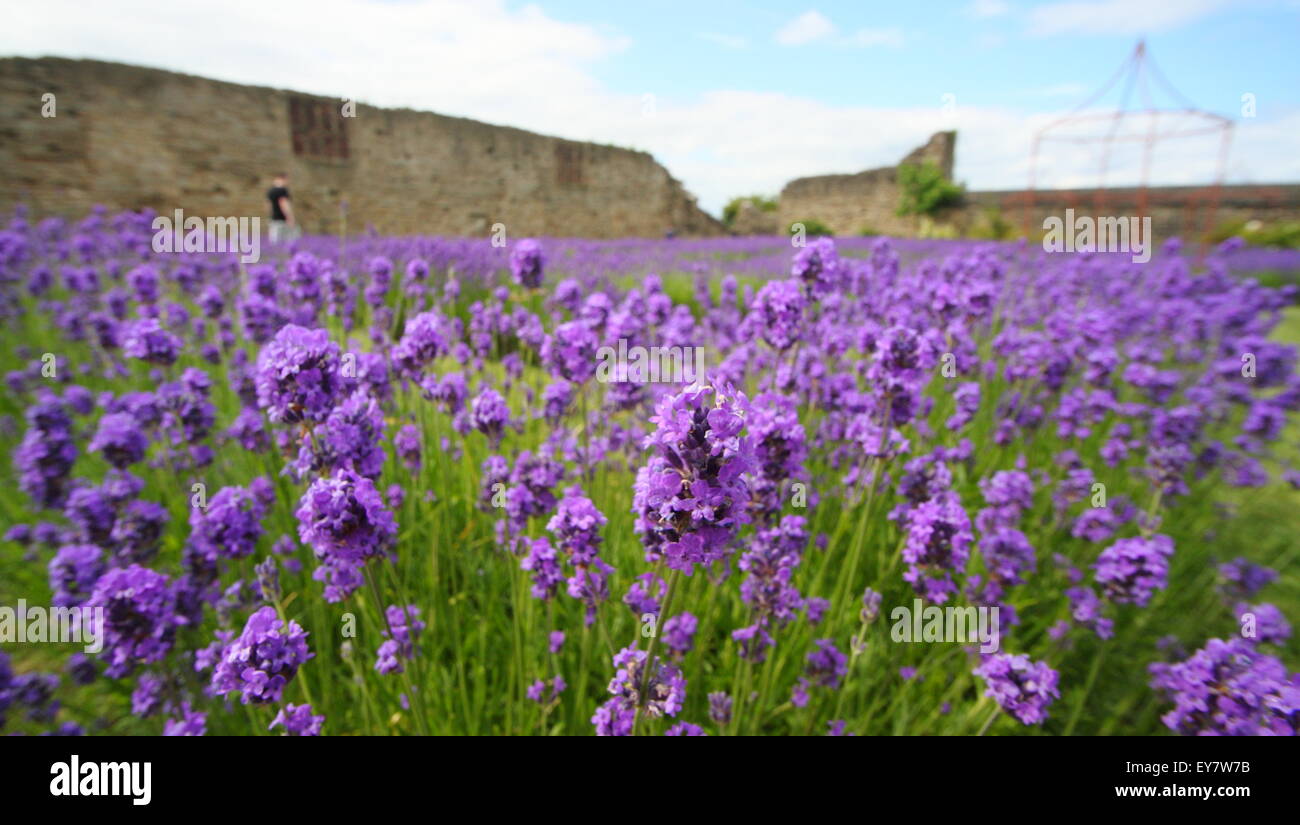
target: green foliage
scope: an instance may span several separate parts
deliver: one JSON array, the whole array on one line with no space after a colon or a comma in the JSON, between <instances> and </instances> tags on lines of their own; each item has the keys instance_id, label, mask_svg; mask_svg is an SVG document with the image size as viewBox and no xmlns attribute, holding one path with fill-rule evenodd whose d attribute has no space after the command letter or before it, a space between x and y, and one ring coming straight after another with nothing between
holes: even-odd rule
<instances>
[{"instance_id":1,"label":"green foliage","mask_svg":"<svg viewBox=\"0 0 1300 825\"><path fill-rule=\"evenodd\" d=\"M1210 232L1206 239L1212 243L1218 243L1232 237L1240 237L1250 245L1292 249L1300 248L1300 222L1290 221L1281 221L1269 224L1263 224L1257 221L1234 220L1222 223Z\"/></svg>"},{"instance_id":2,"label":"green foliage","mask_svg":"<svg viewBox=\"0 0 1300 825\"><path fill-rule=\"evenodd\" d=\"M824 236L834 236L834 231L825 224L815 219L805 219L792 222L786 234L793 234L797 224L803 224L805 235L809 237Z\"/></svg>"},{"instance_id":3,"label":"green foliage","mask_svg":"<svg viewBox=\"0 0 1300 825\"><path fill-rule=\"evenodd\" d=\"M920 224L917 231L917 237L923 239L956 239L958 235L957 228L951 224L935 222L929 215L921 215Z\"/></svg>"},{"instance_id":4,"label":"green foliage","mask_svg":"<svg viewBox=\"0 0 1300 825\"><path fill-rule=\"evenodd\" d=\"M1012 224L1004 218L1000 210L995 207L991 207L984 210L981 221L974 226L969 234L971 238L994 240L1007 240L1015 237L1015 230Z\"/></svg>"},{"instance_id":5,"label":"green foliage","mask_svg":"<svg viewBox=\"0 0 1300 825\"><path fill-rule=\"evenodd\" d=\"M762 212L775 212L778 206L777 199L761 195L752 195L748 196L739 196L732 199L723 207L722 220L725 226L731 227L744 202L749 201Z\"/></svg>"},{"instance_id":6,"label":"green foliage","mask_svg":"<svg viewBox=\"0 0 1300 825\"><path fill-rule=\"evenodd\" d=\"M1293 286L1300 288L1300 275L1293 271L1275 270L1266 270L1250 272L1248 277L1260 285L1272 289ZM1298 293L1294 303L1300 304L1300 293Z\"/></svg>"},{"instance_id":7,"label":"green foliage","mask_svg":"<svg viewBox=\"0 0 1300 825\"><path fill-rule=\"evenodd\" d=\"M936 164L928 161L922 164L903 164L898 167L898 181L901 191L900 202L896 211L898 215L933 215L945 208L960 203L965 188L950 181Z\"/></svg>"}]
</instances>

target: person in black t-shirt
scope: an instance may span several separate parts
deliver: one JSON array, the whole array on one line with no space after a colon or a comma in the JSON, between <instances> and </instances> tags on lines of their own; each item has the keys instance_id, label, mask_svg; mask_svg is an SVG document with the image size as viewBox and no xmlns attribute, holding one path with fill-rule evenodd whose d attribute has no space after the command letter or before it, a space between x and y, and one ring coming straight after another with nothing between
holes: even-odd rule
<instances>
[{"instance_id":1,"label":"person in black t-shirt","mask_svg":"<svg viewBox=\"0 0 1300 825\"><path fill-rule=\"evenodd\" d=\"M292 208L290 194L288 188L288 176L284 173L278 173L274 179L272 188L268 190L267 197L271 205L271 215L269 231L269 238L272 243L279 243L290 238L296 234L296 223Z\"/></svg>"}]
</instances>

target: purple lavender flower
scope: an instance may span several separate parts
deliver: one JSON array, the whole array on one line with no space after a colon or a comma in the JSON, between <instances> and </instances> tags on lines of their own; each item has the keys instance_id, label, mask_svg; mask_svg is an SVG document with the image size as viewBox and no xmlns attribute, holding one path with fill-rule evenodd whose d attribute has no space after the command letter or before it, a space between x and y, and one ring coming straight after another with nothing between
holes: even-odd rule
<instances>
[{"instance_id":1,"label":"purple lavender flower","mask_svg":"<svg viewBox=\"0 0 1300 825\"><path fill-rule=\"evenodd\" d=\"M1174 703L1174 708L1161 718L1171 730L1186 735L1295 735L1300 732L1300 683L1296 674L1289 674L1281 661L1274 657L1262 654L1248 640L1238 638L1228 641L1210 639L1203 648L1181 664L1154 663L1150 666L1152 687Z\"/></svg>"},{"instance_id":2,"label":"purple lavender flower","mask_svg":"<svg viewBox=\"0 0 1300 825\"><path fill-rule=\"evenodd\" d=\"M367 561L388 551L396 537L397 525L371 480L343 468L332 476L317 478L303 496L297 514L300 539L312 549L321 563L313 577L326 582L325 599L331 602L342 601L361 584L361 569Z\"/></svg>"},{"instance_id":3,"label":"purple lavender flower","mask_svg":"<svg viewBox=\"0 0 1300 825\"><path fill-rule=\"evenodd\" d=\"M377 478L385 461L385 454L379 444L383 436L384 416L377 402L367 391L358 389L340 402L314 432L302 436L298 460L291 466L299 479L336 469L350 469L363 476Z\"/></svg>"},{"instance_id":4,"label":"purple lavender flower","mask_svg":"<svg viewBox=\"0 0 1300 825\"><path fill-rule=\"evenodd\" d=\"M748 323L753 324L759 336L777 351L784 351L800 340L804 331L804 314L806 302L798 281L787 280L783 281L772 281L764 285L754 300Z\"/></svg>"},{"instance_id":5,"label":"purple lavender flower","mask_svg":"<svg viewBox=\"0 0 1300 825\"><path fill-rule=\"evenodd\" d=\"M724 727L730 723L732 711L732 700L725 692L713 692L708 694L710 719L717 724Z\"/></svg>"},{"instance_id":6,"label":"purple lavender flower","mask_svg":"<svg viewBox=\"0 0 1300 825\"><path fill-rule=\"evenodd\" d=\"M859 612L860 619L863 624L872 624L879 615L881 605L883 598L882 594L869 587L865 589L862 599L863 606Z\"/></svg>"},{"instance_id":7,"label":"purple lavender flower","mask_svg":"<svg viewBox=\"0 0 1300 825\"><path fill-rule=\"evenodd\" d=\"M783 487L788 482L807 481L808 473L804 466L808 453L804 428L799 420L797 406L793 398L776 393L761 393L753 399L752 410L747 423L754 446L756 468L750 478L752 497L750 509L753 516L771 522L779 515L783 502Z\"/></svg>"},{"instance_id":8,"label":"purple lavender flower","mask_svg":"<svg viewBox=\"0 0 1300 825\"><path fill-rule=\"evenodd\" d=\"M557 503L554 488L563 480L564 466L546 455L525 450L518 455L508 478L510 486L506 493L505 506L511 530L516 534L522 533L530 518L543 517L554 509Z\"/></svg>"},{"instance_id":9,"label":"purple lavender flower","mask_svg":"<svg viewBox=\"0 0 1300 825\"><path fill-rule=\"evenodd\" d=\"M743 640L750 643L744 650L746 657L762 662L766 647L773 642L769 631L786 625L804 605L804 600L797 589L790 583L795 569L800 564L808 539L804 517L785 516L779 526L760 530L752 541L751 548L742 555L738 567L747 574L740 588L741 599L751 608L754 625L762 629L762 633L745 634Z\"/></svg>"},{"instance_id":10,"label":"purple lavender flower","mask_svg":"<svg viewBox=\"0 0 1300 825\"><path fill-rule=\"evenodd\" d=\"M411 376L417 376L425 366L448 352L448 339L445 331L446 321L442 315L436 312L422 312L407 320L402 339L393 347L392 356L394 365L402 372Z\"/></svg>"},{"instance_id":11,"label":"purple lavender flower","mask_svg":"<svg viewBox=\"0 0 1300 825\"><path fill-rule=\"evenodd\" d=\"M123 350L127 356L167 367L177 361L184 342L176 335L162 328L155 318L146 318L124 325L122 340Z\"/></svg>"},{"instance_id":12,"label":"purple lavender flower","mask_svg":"<svg viewBox=\"0 0 1300 825\"><path fill-rule=\"evenodd\" d=\"M466 380L462 373L448 373L440 378L436 376L426 376L421 382L422 395L427 399L435 401L447 412L454 413L461 410L468 395Z\"/></svg>"},{"instance_id":13,"label":"purple lavender flower","mask_svg":"<svg viewBox=\"0 0 1300 825\"><path fill-rule=\"evenodd\" d=\"M567 581L567 592L586 606L586 625L594 622L598 605L609 598L608 577L614 571L599 555L603 539L600 532L608 520L582 492L581 488L575 485L567 489L564 496L557 504L556 513L547 524L547 530L554 534L559 548L565 552L574 571Z\"/></svg>"},{"instance_id":14,"label":"purple lavender flower","mask_svg":"<svg viewBox=\"0 0 1300 825\"><path fill-rule=\"evenodd\" d=\"M223 488L209 500L207 508L192 508L189 521L191 529L189 541L196 551L211 562L221 557L236 559L251 555L256 550L256 542L263 532L261 522L267 511L261 500L249 489L233 486Z\"/></svg>"},{"instance_id":15,"label":"purple lavender flower","mask_svg":"<svg viewBox=\"0 0 1300 825\"><path fill-rule=\"evenodd\" d=\"M160 661L172 647L177 624L182 621L177 615L175 595L167 576L134 564L128 567L111 569L98 579L90 597L83 605L83 615L93 616L97 608L103 608L104 625L101 631L104 649L101 657L108 663L107 674L111 679L126 676L138 663L148 664Z\"/></svg>"},{"instance_id":16,"label":"purple lavender flower","mask_svg":"<svg viewBox=\"0 0 1300 825\"><path fill-rule=\"evenodd\" d=\"M57 715L62 704L54 698L61 680L57 673L48 673L28 672L13 677L8 690L11 701L16 704L26 706L28 719L37 722L51 722Z\"/></svg>"},{"instance_id":17,"label":"purple lavender flower","mask_svg":"<svg viewBox=\"0 0 1300 825\"><path fill-rule=\"evenodd\" d=\"M254 567L257 589L263 601L269 604L279 603L282 593L280 583L280 569L277 559L273 556L268 556Z\"/></svg>"},{"instance_id":18,"label":"purple lavender flower","mask_svg":"<svg viewBox=\"0 0 1300 825\"><path fill-rule=\"evenodd\" d=\"M227 645L213 671L212 686L217 696L239 691L242 704L256 703L261 704L280 701L284 687L296 674L300 666L315 655L309 651L306 640L308 634L295 622L284 623L272 607L264 606L250 616L242 632Z\"/></svg>"},{"instance_id":19,"label":"purple lavender flower","mask_svg":"<svg viewBox=\"0 0 1300 825\"><path fill-rule=\"evenodd\" d=\"M592 720L598 735L630 735L632 719L640 701L647 652L628 646L617 653L613 660L616 672L607 689L614 697L601 706ZM674 716L682 709L685 697L685 681L677 667L657 660L646 685L644 712L651 718Z\"/></svg>"},{"instance_id":20,"label":"purple lavender flower","mask_svg":"<svg viewBox=\"0 0 1300 825\"><path fill-rule=\"evenodd\" d=\"M811 296L815 296L839 287L841 263L833 239L822 237L809 242L795 254L790 274L805 286Z\"/></svg>"},{"instance_id":21,"label":"purple lavender flower","mask_svg":"<svg viewBox=\"0 0 1300 825\"><path fill-rule=\"evenodd\" d=\"M663 643L669 650L679 654L689 653L693 645L694 636L698 627L698 620L692 613L684 612L668 619L663 625L662 633Z\"/></svg>"},{"instance_id":22,"label":"purple lavender flower","mask_svg":"<svg viewBox=\"0 0 1300 825\"><path fill-rule=\"evenodd\" d=\"M201 736L206 734L206 714L192 709L188 702L182 702L181 717L177 719L170 719L165 722L163 736Z\"/></svg>"},{"instance_id":23,"label":"purple lavender flower","mask_svg":"<svg viewBox=\"0 0 1300 825\"><path fill-rule=\"evenodd\" d=\"M103 544L108 541L116 515L115 503L109 496L105 488L88 486L75 488L69 496L64 509L64 514L75 528L74 534L83 542Z\"/></svg>"},{"instance_id":24,"label":"purple lavender flower","mask_svg":"<svg viewBox=\"0 0 1300 825\"><path fill-rule=\"evenodd\" d=\"M968 559L972 535L967 513L953 494L923 502L911 511L908 518L907 537L902 556L909 566L904 578L926 599L940 605L957 591L952 575L963 570Z\"/></svg>"},{"instance_id":25,"label":"purple lavender flower","mask_svg":"<svg viewBox=\"0 0 1300 825\"><path fill-rule=\"evenodd\" d=\"M1001 527L981 538L978 546L988 574L988 583L999 598L1003 588L1023 583L1026 574L1032 573L1036 565L1036 555L1033 547L1021 531L1008 527Z\"/></svg>"},{"instance_id":26,"label":"purple lavender flower","mask_svg":"<svg viewBox=\"0 0 1300 825\"><path fill-rule=\"evenodd\" d=\"M597 736L631 736L636 714L635 705L616 697L598 707L591 720Z\"/></svg>"},{"instance_id":27,"label":"purple lavender flower","mask_svg":"<svg viewBox=\"0 0 1300 825\"><path fill-rule=\"evenodd\" d=\"M599 339L589 326L579 321L571 321L559 325L553 334L545 338L541 351L542 362L553 376L577 384L585 382L596 373Z\"/></svg>"},{"instance_id":28,"label":"purple lavender flower","mask_svg":"<svg viewBox=\"0 0 1300 825\"><path fill-rule=\"evenodd\" d=\"M572 384L565 380L559 379L548 384L542 394L543 407L542 416L548 423L557 424L566 415L572 403L574 393Z\"/></svg>"},{"instance_id":29,"label":"purple lavender flower","mask_svg":"<svg viewBox=\"0 0 1300 825\"><path fill-rule=\"evenodd\" d=\"M330 413L343 386L343 379L340 372L339 347L329 340L328 333L322 329L311 330L291 324L279 330L259 354L255 379L258 405L267 412L272 421L286 423L323 421Z\"/></svg>"},{"instance_id":30,"label":"purple lavender flower","mask_svg":"<svg viewBox=\"0 0 1300 825\"><path fill-rule=\"evenodd\" d=\"M108 546L118 561L125 564L146 562L156 554L169 516L162 506L154 502L142 500L135 500L127 504L124 510L118 514L113 524Z\"/></svg>"},{"instance_id":31,"label":"purple lavender flower","mask_svg":"<svg viewBox=\"0 0 1300 825\"><path fill-rule=\"evenodd\" d=\"M519 285L529 289L536 289L541 285L544 275L544 257L540 243L533 239L523 239L516 243L515 248L511 251L509 263L512 276Z\"/></svg>"},{"instance_id":32,"label":"purple lavender flower","mask_svg":"<svg viewBox=\"0 0 1300 825\"><path fill-rule=\"evenodd\" d=\"M1224 581L1224 589L1231 598L1239 601L1253 598L1261 590L1278 578L1278 573L1270 568L1255 564L1242 556L1219 566L1219 573Z\"/></svg>"},{"instance_id":33,"label":"purple lavender flower","mask_svg":"<svg viewBox=\"0 0 1300 825\"><path fill-rule=\"evenodd\" d=\"M696 564L711 564L724 556L740 525L746 523L749 492L743 476L755 466L751 441L742 435L748 409L747 398L728 387L720 390L710 386L691 386L677 394L664 397L651 420L657 430L645 439L644 447L656 452L638 473L634 487L633 511L638 517L635 529L641 536L651 562L663 555L669 567L690 574Z\"/></svg>"},{"instance_id":34,"label":"purple lavender flower","mask_svg":"<svg viewBox=\"0 0 1300 825\"><path fill-rule=\"evenodd\" d=\"M142 303L152 303L157 301L159 296L158 290L159 274L155 267L148 265L142 265L134 268L126 274L127 283L135 293L136 300Z\"/></svg>"},{"instance_id":35,"label":"purple lavender flower","mask_svg":"<svg viewBox=\"0 0 1300 825\"><path fill-rule=\"evenodd\" d=\"M1060 696L1057 687L1058 673L1045 663L1031 661L1027 655L1000 653L986 657L973 672L986 682L985 695L997 701L1001 708L1025 725L1040 724L1048 718L1047 711L1053 700Z\"/></svg>"},{"instance_id":36,"label":"purple lavender flower","mask_svg":"<svg viewBox=\"0 0 1300 825\"><path fill-rule=\"evenodd\" d=\"M664 736L706 736L707 734L701 727L692 723L681 722L668 728L665 732Z\"/></svg>"},{"instance_id":37,"label":"purple lavender flower","mask_svg":"<svg viewBox=\"0 0 1300 825\"><path fill-rule=\"evenodd\" d=\"M79 605L87 599L105 568L102 548L92 544L80 544L61 547L49 565L50 588L55 592L51 603L56 606L69 607Z\"/></svg>"},{"instance_id":38,"label":"purple lavender flower","mask_svg":"<svg viewBox=\"0 0 1300 825\"><path fill-rule=\"evenodd\" d=\"M94 660L83 653L77 652L68 657L65 668L74 683L83 686L91 684L98 678L98 670ZM4 692L3 677L0 677L0 693ZM0 720L0 727L3 727L3 720ZM0 708L0 715L4 712Z\"/></svg>"},{"instance_id":39,"label":"purple lavender flower","mask_svg":"<svg viewBox=\"0 0 1300 825\"><path fill-rule=\"evenodd\" d=\"M1072 618L1076 624L1093 630L1100 639L1109 639L1113 634L1113 621L1102 614L1103 604L1093 589L1086 587L1074 587L1066 590L1066 595L1070 603Z\"/></svg>"},{"instance_id":40,"label":"purple lavender flower","mask_svg":"<svg viewBox=\"0 0 1300 825\"><path fill-rule=\"evenodd\" d=\"M413 425L404 425L395 435L393 441L396 453L407 469L413 472L418 471L422 463L420 434L418 429Z\"/></svg>"},{"instance_id":41,"label":"purple lavender flower","mask_svg":"<svg viewBox=\"0 0 1300 825\"><path fill-rule=\"evenodd\" d=\"M138 424L132 416L122 413L105 415L100 421L98 428L88 447L90 452L101 452L112 466L123 469L142 460L148 446L148 440L140 430Z\"/></svg>"},{"instance_id":42,"label":"purple lavender flower","mask_svg":"<svg viewBox=\"0 0 1300 825\"><path fill-rule=\"evenodd\" d=\"M77 457L77 449L71 433L72 422L60 401L51 395L46 395L28 408L25 416L29 427L14 455L14 465L19 474L19 488L30 496L41 507L57 507L63 503L67 494L67 478Z\"/></svg>"},{"instance_id":43,"label":"purple lavender flower","mask_svg":"<svg viewBox=\"0 0 1300 825\"><path fill-rule=\"evenodd\" d=\"M533 597L545 601L553 597L564 578L556 550L544 536L527 542L528 552L520 561L520 567L532 574L533 584L531 590Z\"/></svg>"},{"instance_id":44,"label":"purple lavender flower","mask_svg":"<svg viewBox=\"0 0 1300 825\"><path fill-rule=\"evenodd\" d=\"M527 698L540 704L546 702L556 702L567 686L562 676L556 675L552 680L536 680L526 691Z\"/></svg>"},{"instance_id":45,"label":"purple lavender flower","mask_svg":"<svg viewBox=\"0 0 1300 825\"><path fill-rule=\"evenodd\" d=\"M625 595L623 600L638 618L650 614L658 615L660 602L664 595L666 588L666 582L651 571L637 576Z\"/></svg>"},{"instance_id":46,"label":"purple lavender flower","mask_svg":"<svg viewBox=\"0 0 1300 825\"><path fill-rule=\"evenodd\" d=\"M1102 552L1095 565L1095 577L1107 598L1117 604L1132 603L1142 607L1146 606L1155 591L1164 589L1168 572L1168 561L1174 550L1173 540L1166 535L1154 535L1149 538L1137 537L1119 540Z\"/></svg>"},{"instance_id":47,"label":"purple lavender flower","mask_svg":"<svg viewBox=\"0 0 1300 825\"><path fill-rule=\"evenodd\" d=\"M1254 606L1239 602L1234 611L1243 634L1246 638L1254 638L1257 642L1283 645L1290 638L1291 628L1282 612L1273 604L1263 603Z\"/></svg>"},{"instance_id":48,"label":"purple lavender flower","mask_svg":"<svg viewBox=\"0 0 1300 825\"><path fill-rule=\"evenodd\" d=\"M138 677L136 686L132 694L131 701L133 714L142 718L146 718L158 712L163 706L163 694L166 684L163 678L153 673L145 672Z\"/></svg>"},{"instance_id":49,"label":"purple lavender flower","mask_svg":"<svg viewBox=\"0 0 1300 825\"><path fill-rule=\"evenodd\" d=\"M494 443L500 440L504 430L510 419L510 410L504 398L492 388L486 388L472 401L471 414L471 420L474 427L489 437Z\"/></svg>"},{"instance_id":50,"label":"purple lavender flower","mask_svg":"<svg viewBox=\"0 0 1300 825\"><path fill-rule=\"evenodd\" d=\"M426 628L425 623L419 619L420 609L414 605L409 605L405 608L395 605L389 605L385 612L387 627L383 634L388 639L379 646L375 669L381 674L401 673L405 670L402 661L412 659L416 654L415 638Z\"/></svg>"},{"instance_id":51,"label":"purple lavender flower","mask_svg":"<svg viewBox=\"0 0 1300 825\"><path fill-rule=\"evenodd\" d=\"M293 736L320 736L325 718L324 715L315 715L310 705L296 705L288 702L277 714L271 723L268 729L273 729L278 726L284 727L284 735Z\"/></svg>"},{"instance_id":52,"label":"purple lavender flower","mask_svg":"<svg viewBox=\"0 0 1300 825\"><path fill-rule=\"evenodd\" d=\"M847 656L839 651L831 639L822 639L815 642L816 648L807 655L808 662L805 673L810 682L824 687L838 688L843 678L847 673Z\"/></svg>"},{"instance_id":53,"label":"purple lavender flower","mask_svg":"<svg viewBox=\"0 0 1300 825\"><path fill-rule=\"evenodd\" d=\"M733 631L730 637L740 645L740 654L742 658L756 662L765 662L766 650L774 645L774 641L769 632L762 626L758 624L752 624Z\"/></svg>"},{"instance_id":54,"label":"purple lavender flower","mask_svg":"<svg viewBox=\"0 0 1300 825\"><path fill-rule=\"evenodd\" d=\"M239 412L231 426L227 431L227 435L238 443L240 447L249 452L263 452L269 447L269 441L261 412L257 408L245 407Z\"/></svg>"}]
</instances>

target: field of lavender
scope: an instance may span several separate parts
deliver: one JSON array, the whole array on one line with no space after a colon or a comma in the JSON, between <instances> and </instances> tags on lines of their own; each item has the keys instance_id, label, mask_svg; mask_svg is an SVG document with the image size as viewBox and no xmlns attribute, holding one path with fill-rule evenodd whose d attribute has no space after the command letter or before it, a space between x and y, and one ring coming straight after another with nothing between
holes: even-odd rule
<instances>
[{"instance_id":1,"label":"field of lavender","mask_svg":"<svg viewBox=\"0 0 1300 825\"><path fill-rule=\"evenodd\" d=\"M1300 657L1287 620L1300 610L1300 520L1296 288L1261 285L1295 277L1300 260L1227 243L1203 254L1170 242L1146 265L1122 255L1048 254L1026 243L784 238L597 242L376 237L302 238L245 266L232 254L155 254L150 215L96 212L79 221L7 219L0 235L0 297L7 390L0 402L0 604L70 608L81 623L102 615L102 650L13 636L22 616L0 614L0 727L10 733L215 735L352 734L726 735L1295 733L1300 727ZM654 383L618 354L640 347L692 347L704 374L666 369ZM973 638L947 619L992 617L992 638Z\"/></svg>"}]
</instances>

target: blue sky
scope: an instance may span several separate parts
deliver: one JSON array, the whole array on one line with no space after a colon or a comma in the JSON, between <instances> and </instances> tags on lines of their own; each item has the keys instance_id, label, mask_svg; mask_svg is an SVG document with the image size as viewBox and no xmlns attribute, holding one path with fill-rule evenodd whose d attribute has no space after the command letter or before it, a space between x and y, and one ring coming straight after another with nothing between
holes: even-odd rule
<instances>
[{"instance_id":1,"label":"blue sky","mask_svg":"<svg viewBox=\"0 0 1300 825\"><path fill-rule=\"evenodd\" d=\"M290 88L387 106L407 106L650 151L715 214L733 194L774 193L794 177L890 165L942 127L959 130L956 176L973 188L1021 188L1027 183L1033 135L1104 85L1143 35L1162 74L1193 104L1236 120L1226 172L1229 182L1300 181L1300 0L1134 0L744 3L467 0L230 0L222 2L130 0L88 5L82 0L45 0L12 10L0 38L0 54L59 55L124 61L241 82ZM1041 186L1128 184L1139 178L1140 155L1119 150L1104 159L1096 148L1048 143L1038 157ZM1217 137L1162 141L1148 175L1152 183L1204 183L1216 175ZM1242 117L1242 95L1254 95L1255 117ZM1161 108L1175 106L1169 95L1156 95ZM1168 128L1191 123L1169 117Z\"/></svg>"},{"instance_id":2,"label":"blue sky","mask_svg":"<svg viewBox=\"0 0 1300 825\"><path fill-rule=\"evenodd\" d=\"M971 105L1014 106L1043 111L1080 101L1104 82L1145 34L1159 65L1200 108L1236 112L1243 88L1275 102L1300 103L1300 3L1222 2L1031 3L1027 2L818 2L814 4L717 2L616 3L557 0L539 5L556 18L596 25L629 39L629 47L595 67L595 74L613 90L634 94L650 90L687 100L703 90L717 87L805 96L836 105L908 106L934 103L946 92ZM1098 25L1088 27L1053 8L1097 6ZM790 27L806 14L826 22ZM1124 19L1106 19L1110 7L1127 10ZM777 36L802 29L804 38Z\"/></svg>"}]
</instances>

